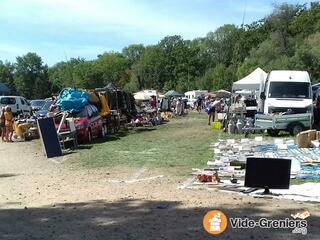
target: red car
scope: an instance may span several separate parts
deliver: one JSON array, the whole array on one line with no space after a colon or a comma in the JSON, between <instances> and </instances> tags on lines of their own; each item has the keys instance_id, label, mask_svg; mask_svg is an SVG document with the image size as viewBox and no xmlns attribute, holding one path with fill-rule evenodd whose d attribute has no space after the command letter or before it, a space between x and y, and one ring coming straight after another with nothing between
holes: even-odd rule
<instances>
[{"instance_id":1,"label":"red car","mask_svg":"<svg viewBox=\"0 0 320 240\"><path fill-rule=\"evenodd\" d=\"M92 105L89 105L85 106L82 112L75 115L74 118L74 122L76 130L77 138L78 142L91 142L93 138L99 137L103 137L105 134L103 130L103 121L96 107ZM61 128L62 133L65 129L67 129L67 125L63 124ZM59 124L59 120L57 121L56 122L56 128L58 128Z\"/></svg>"},{"instance_id":2,"label":"red car","mask_svg":"<svg viewBox=\"0 0 320 240\"><path fill-rule=\"evenodd\" d=\"M82 112L76 115L74 122L76 128L77 138L79 142L91 142L93 138L100 137L104 136L103 129L103 121L96 107L92 105L89 105L85 106Z\"/></svg>"}]
</instances>

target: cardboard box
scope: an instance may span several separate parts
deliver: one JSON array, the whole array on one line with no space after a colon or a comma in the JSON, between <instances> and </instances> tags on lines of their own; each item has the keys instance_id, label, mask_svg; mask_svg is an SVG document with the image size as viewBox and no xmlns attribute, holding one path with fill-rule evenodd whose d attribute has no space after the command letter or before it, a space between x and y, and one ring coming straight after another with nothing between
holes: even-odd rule
<instances>
[{"instance_id":1,"label":"cardboard box","mask_svg":"<svg viewBox=\"0 0 320 240\"><path fill-rule=\"evenodd\" d=\"M320 140L320 131L317 131L317 135L316 140Z\"/></svg>"},{"instance_id":2,"label":"cardboard box","mask_svg":"<svg viewBox=\"0 0 320 240\"><path fill-rule=\"evenodd\" d=\"M298 146L300 147L298 148L305 148L309 147L310 143L309 140L308 131L303 131L305 132L300 132L296 137L296 141Z\"/></svg>"},{"instance_id":3,"label":"cardboard box","mask_svg":"<svg viewBox=\"0 0 320 240\"><path fill-rule=\"evenodd\" d=\"M309 143L311 143L311 141L316 140L317 136L317 131L315 130L308 130L307 133L308 131L308 135Z\"/></svg>"}]
</instances>

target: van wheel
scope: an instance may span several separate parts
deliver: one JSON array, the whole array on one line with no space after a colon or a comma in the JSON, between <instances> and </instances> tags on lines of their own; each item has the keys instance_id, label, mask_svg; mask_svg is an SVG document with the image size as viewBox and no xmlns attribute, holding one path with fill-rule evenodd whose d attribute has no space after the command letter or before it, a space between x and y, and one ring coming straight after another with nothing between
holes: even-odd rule
<instances>
[{"instance_id":1,"label":"van wheel","mask_svg":"<svg viewBox=\"0 0 320 240\"><path fill-rule=\"evenodd\" d=\"M295 136L301 132L302 132L304 127L303 126L301 123L295 123L297 124L292 124L294 125L290 126L289 131L292 136Z\"/></svg>"},{"instance_id":2,"label":"van wheel","mask_svg":"<svg viewBox=\"0 0 320 240\"><path fill-rule=\"evenodd\" d=\"M267 129L267 133L271 136L275 137L278 136L279 132L279 130L273 129Z\"/></svg>"}]
</instances>

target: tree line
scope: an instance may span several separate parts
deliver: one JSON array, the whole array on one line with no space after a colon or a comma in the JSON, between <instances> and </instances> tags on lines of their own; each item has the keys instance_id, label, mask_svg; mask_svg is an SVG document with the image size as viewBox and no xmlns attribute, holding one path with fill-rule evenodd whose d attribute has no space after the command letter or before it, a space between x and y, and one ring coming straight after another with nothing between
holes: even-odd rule
<instances>
[{"instance_id":1,"label":"tree line","mask_svg":"<svg viewBox=\"0 0 320 240\"><path fill-rule=\"evenodd\" d=\"M129 92L133 92L143 89L157 89L163 91L174 89L181 92L193 89L207 89L212 91L222 89L230 90L233 82L245 76L258 67L268 71L275 69L286 69L305 70L309 72L313 82L319 82L320 78L320 2L314 2L309 5L305 4L301 5L283 4L275 5L272 13L266 17L250 24L238 26L227 24L201 38L186 40L177 35L164 37L155 45L145 46L141 44L133 44L126 47L120 52L104 52L92 61L81 58L75 58L57 63L49 68L36 53L27 53L26 55L17 57L15 63L5 62L0 61L0 81L5 83L18 94L30 98L42 98L58 92L65 87L73 87L90 89L104 86L111 82Z\"/></svg>"}]
</instances>

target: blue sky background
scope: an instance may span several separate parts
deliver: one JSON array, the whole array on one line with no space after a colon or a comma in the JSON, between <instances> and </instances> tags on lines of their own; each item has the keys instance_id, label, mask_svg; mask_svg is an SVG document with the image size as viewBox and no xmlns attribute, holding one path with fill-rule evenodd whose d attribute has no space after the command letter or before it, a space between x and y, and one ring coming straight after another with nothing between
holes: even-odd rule
<instances>
[{"instance_id":1,"label":"blue sky background","mask_svg":"<svg viewBox=\"0 0 320 240\"><path fill-rule=\"evenodd\" d=\"M83 57L87 59L92 59L106 51L121 51L123 47L133 43L156 44L159 40L168 35L180 35L185 39L191 39L205 36L209 31L213 31L220 26L228 23L240 25L245 11L244 23L249 23L262 18L270 13L273 9L272 4L281 2L296 3L307 3L312 2L307 0L303 1L295 0L282 1L252 0L142 0L116 0L112 1L106 0L0 0L0 60L14 62L16 57L30 52L35 52L41 56L44 62L50 65L74 57Z\"/></svg>"}]
</instances>

